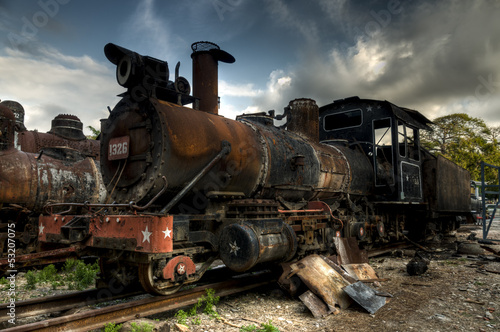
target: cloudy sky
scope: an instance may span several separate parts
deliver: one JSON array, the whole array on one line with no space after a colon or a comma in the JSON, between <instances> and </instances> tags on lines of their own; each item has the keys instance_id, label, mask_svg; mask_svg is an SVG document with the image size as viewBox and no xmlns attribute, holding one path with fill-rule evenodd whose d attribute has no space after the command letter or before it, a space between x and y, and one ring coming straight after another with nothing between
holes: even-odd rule
<instances>
[{"instance_id":1,"label":"cloudy sky","mask_svg":"<svg viewBox=\"0 0 500 332\"><path fill-rule=\"evenodd\" d=\"M114 66L104 57L103 48L106 43L112 42L140 53L168 61L172 73L177 61L181 61L180 74L191 82L191 43L202 40L213 41L236 58L235 64L220 63L219 68L221 114L231 118L244 112L275 110L280 113L290 100L303 97L315 99L320 106L337 99L356 95L363 98L388 100L398 105L416 109L430 118L461 112L484 119L488 125L500 126L500 1L445 1L373 0L359 1L337 0L290 1L280 0L228 0L170 1L148 0L141 1L65 0L0 0L0 100L18 100L26 109L25 123L28 129L49 130L51 120L58 114L75 114L88 126L100 127L99 119L107 117L107 106L113 107L119 99L115 96L125 90L116 83Z\"/></svg>"}]
</instances>

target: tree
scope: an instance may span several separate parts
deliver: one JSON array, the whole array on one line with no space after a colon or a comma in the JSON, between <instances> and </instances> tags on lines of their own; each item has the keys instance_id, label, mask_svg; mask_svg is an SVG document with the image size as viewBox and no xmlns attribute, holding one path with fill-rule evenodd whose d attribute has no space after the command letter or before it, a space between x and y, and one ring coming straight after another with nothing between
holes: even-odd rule
<instances>
[{"instance_id":1,"label":"tree","mask_svg":"<svg viewBox=\"0 0 500 332\"><path fill-rule=\"evenodd\" d=\"M422 132L422 145L432 153L442 155L469 171L473 180L480 180L481 174L480 162L484 161L489 164L500 165L500 149L498 144L499 128L489 128L482 119L472 117L463 113L457 113L433 119L432 132ZM493 181L497 182L497 175L490 171L486 176L487 181Z\"/></svg>"},{"instance_id":2,"label":"tree","mask_svg":"<svg viewBox=\"0 0 500 332\"><path fill-rule=\"evenodd\" d=\"M86 127L93 133L91 135L87 135L85 136L89 139L92 139L97 140L100 135L100 130L97 129L89 125L89 126Z\"/></svg>"}]
</instances>

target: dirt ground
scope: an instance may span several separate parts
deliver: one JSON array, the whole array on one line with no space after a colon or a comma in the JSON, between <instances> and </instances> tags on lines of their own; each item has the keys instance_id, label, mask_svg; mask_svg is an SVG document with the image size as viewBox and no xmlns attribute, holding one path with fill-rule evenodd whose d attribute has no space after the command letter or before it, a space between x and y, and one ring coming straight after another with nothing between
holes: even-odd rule
<instances>
[{"instance_id":1,"label":"dirt ground","mask_svg":"<svg viewBox=\"0 0 500 332\"><path fill-rule=\"evenodd\" d=\"M408 250L370 259L370 264L381 278L390 279L372 287L389 293L394 297L374 314L370 314L356 303L336 315L331 314L323 318L314 318L308 308L298 299L290 298L276 285L237 296L231 296L221 299L217 307L217 311L223 319L217 320L203 314L197 316L197 320L188 320L189 331L241 331L232 325L247 327L251 325L262 328L261 323L270 323L280 331L451 331L500 331L500 260L491 253L480 248L476 241L466 240L472 233L477 234L477 238L482 238L480 226L469 226L463 228L452 237L447 238L439 244L425 244L434 251L428 271L421 276L410 276L406 271L406 265L415 251ZM500 226L497 230L491 231L488 238L500 240ZM169 325L175 324L175 317L166 318ZM495 250L500 250L500 242L496 245L487 245ZM157 319L164 320L166 316L160 315ZM458 248L467 253L456 253Z\"/></svg>"},{"instance_id":2,"label":"dirt ground","mask_svg":"<svg viewBox=\"0 0 500 332\"><path fill-rule=\"evenodd\" d=\"M379 277L389 279L377 284L369 284L371 288L389 293L393 297L373 315L369 313L359 305L355 304L335 315L331 314L323 318L315 318L307 307L297 298L291 298L275 284L243 294L221 298L215 309L222 319L215 319L203 313L187 320L187 331L199 332L230 331L252 331L251 325L263 329L262 323L269 324L281 331L449 331L500 331L500 258L492 253L480 248L477 240L471 240L471 234L476 234L477 239L482 237L481 226L465 226L458 232L438 243L426 243L426 247L432 249L433 253L427 272L419 276L410 276L406 271L406 266L416 251L409 249L396 251L390 254L373 258L369 262ZM150 324L169 326L171 331L177 331L175 311L151 317ZM34 291L22 291L19 295L20 299L54 294L50 289L40 288ZM497 221L490 233L489 238L500 240L500 221ZM500 242L487 246L500 252Z\"/></svg>"}]
</instances>

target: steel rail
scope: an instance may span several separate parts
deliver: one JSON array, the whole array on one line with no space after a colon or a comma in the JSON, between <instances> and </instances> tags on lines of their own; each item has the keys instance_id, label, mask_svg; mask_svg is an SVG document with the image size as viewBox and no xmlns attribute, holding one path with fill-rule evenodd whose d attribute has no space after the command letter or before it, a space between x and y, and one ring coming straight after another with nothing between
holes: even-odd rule
<instances>
[{"instance_id":1,"label":"steel rail","mask_svg":"<svg viewBox=\"0 0 500 332\"><path fill-rule=\"evenodd\" d=\"M120 290L104 288L100 288L83 291L70 293L47 297L33 299L15 302L15 315L16 319L57 312L68 310L98 303L106 302L136 295L144 294L143 290L133 290L122 292L115 294ZM7 302L0 304L0 322L5 322L11 318L7 315L9 311Z\"/></svg>"},{"instance_id":2,"label":"steel rail","mask_svg":"<svg viewBox=\"0 0 500 332\"><path fill-rule=\"evenodd\" d=\"M275 282L276 278L270 277L269 273L265 273L257 276L253 275L237 278L231 280L197 287L190 290L183 291L167 296L157 296L133 301L103 308L56 318L3 330L7 332L32 331L67 331L82 332L91 330L101 328L108 323L121 323L130 320L180 308L197 303L199 298L206 294L206 289L210 288L215 290L215 296L222 297L242 292Z\"/></svg>"}]
</instances>

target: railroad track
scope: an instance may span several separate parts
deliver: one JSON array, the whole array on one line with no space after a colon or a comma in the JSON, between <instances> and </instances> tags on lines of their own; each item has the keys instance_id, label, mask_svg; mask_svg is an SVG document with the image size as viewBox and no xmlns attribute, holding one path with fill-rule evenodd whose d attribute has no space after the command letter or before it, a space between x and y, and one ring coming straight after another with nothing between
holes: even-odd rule
<instances>
[{"instance_id":1,"label":"railroad track","mask_svg":"<svg viewBox=\"0 0 500 332\"><path fill-rule=\"evenodd\" d=\"M16 302L15 307L16 320L29 317L46 314L52 314L86 306L130 297L145 293L141 290L124 290L119 293L116 290L104 288L100 288L54 296L39 298ZM6 303L0 305L0 329L9 325L6 322L11 318L7 315L9 311Z\"/></svg>"},{"instance_id":2,"label":"railroad track","mask_svg":"<svg viewBox=\"0 0 500 332\"><path fill-rule=\"evenodd\" d=\"M8 332L21 331L86 331L101 328L108 323L121 323L129 320L148 316L159 313L173 310L197 303L198 299L202 296L206 294L206 289L215 289L215 296L222 297L242 292L275 282L277 278L270 272L263 272L259 274L251 274L239 276L227 281L219 282L196 287L192 289L181 291L168 296L154 296L102 308L46 320L39 322L9 328L4 330ZM80 299L86 298L91 293L87 293L83 295L78 295ZM25 311L31 316L33 312ZM16 318L17 316L17 305L16 303ZM35 312L41 312L37 308ZM64 304L65 307L70 304Z\"/></svg>"}]
</instances>

